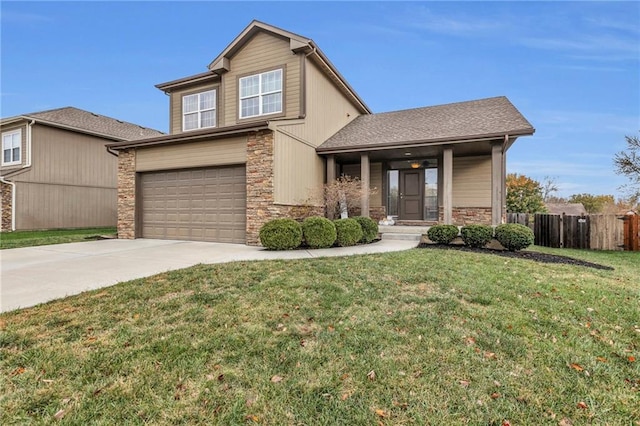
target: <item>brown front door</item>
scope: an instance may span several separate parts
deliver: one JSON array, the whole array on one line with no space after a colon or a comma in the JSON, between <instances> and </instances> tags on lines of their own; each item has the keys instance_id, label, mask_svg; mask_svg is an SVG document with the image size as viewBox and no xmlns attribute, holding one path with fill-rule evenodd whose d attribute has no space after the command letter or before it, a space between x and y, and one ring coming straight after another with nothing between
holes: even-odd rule
<instances>
[{"instance_id":1,"label":"brown front door","mask_svg":"<svg viewBox=\"0 0 640 426\"><path fill-rule=\"evenodd\" d=\"M400 170L400 182L399 187L400 197L399 220L423 220L423 209L424 201L423 197L424 183L424 170L420 169L416 170Z\"/></svg>"}]
</instances>

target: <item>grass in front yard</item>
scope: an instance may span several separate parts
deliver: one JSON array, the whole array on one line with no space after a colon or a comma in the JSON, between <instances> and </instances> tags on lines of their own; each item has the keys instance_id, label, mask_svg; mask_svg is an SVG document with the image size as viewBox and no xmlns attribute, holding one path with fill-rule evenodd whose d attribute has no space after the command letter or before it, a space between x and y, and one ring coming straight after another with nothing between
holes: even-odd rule
<instances>
[{"instance_id":1,"label":"grass in front yard","mask_svg":"<svg viewBox=\"0 0 640 426\"><path fill-rule=\"evenodd\" d=\"M48 423L59 417L66 424L267 424L271 425L470 424L582 424L637 425L640 417L640 253L574 252L590 261L615 266L615 272L563 265L547 265L484 254L417 249L404 252L352 257L289 261L245 262L193 267L123 284L0 316L1 377L0 416L1 424Z\"/></svg>"},{"instance_id":2,"label":"grass in front yard","mask_svg":"<svg viewBox=\"0 0 640 426\"><path fill-rule=\"evenodd\" d=\"M103 235L116 235L116 228L112 227L106 227L104 228L63 229L49 230L4 232L0 234L0 249L5 249L55 244L84 241L96 238Z\"/></svg>"}]
</instances>

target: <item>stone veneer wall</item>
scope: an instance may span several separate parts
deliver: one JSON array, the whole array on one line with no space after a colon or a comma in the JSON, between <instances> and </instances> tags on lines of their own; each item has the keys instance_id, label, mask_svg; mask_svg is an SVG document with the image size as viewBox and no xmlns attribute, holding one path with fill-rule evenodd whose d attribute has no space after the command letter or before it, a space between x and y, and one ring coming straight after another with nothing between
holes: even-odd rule
<instances>
[{"instance_id":1,"label":"stone veneer wall","mask_svg":"<svg viewBox=\"0 0 640 426\"><path fill-rule=\"evenodd\" d=\"M369 212L369 217L377 222L381 220L386 218L386 207L382 206L372 207L370 205ZM360 216L361 212L361 208L359 206L355 206L351 208L350 207L348 212L350 217Z\"/></svg>"},{"instance_id":2,"label":"stone veneer wall","mask_svg":"<svg viewBox=\"0 0 640 426\"><path fill-rule=\"evenodd\" d=\"M117 212L118 216L117 225L118 238L123 239L134 239L136 235L136 198L135 149L128 149L119 151L118 160L118 205Z\"/></svg>"},{"instance_id":3,"label":"stone veneer wall","mask_svg":"<svg viewBox=\"0 0 640 426\"><path fill-rule=\"evenodd\" d=\"M0 182L0 192L1 214L0 231L12 231L12 186L4 182Z\"/></svg>"},{"instance_id":4,"label":"stone veneer wall","mask_svg":"<svg viewBox=\"0 0 640 426\"><path fill-rule=\"evenodd\" d=\"M268 221L277 218L291 218L299 220L315 215L324 216L324 206L295 206L274 204L273 172L274 168L274 134L269 129L248 134L247 143L246 182L247 188L247 202L246 241L247 245L259 245L259 229Z\"/></svg>"},{"instance_id":5,"label":"stone veneer wall","mask_svg":"<svg viewBox=\"0 0 640 426\"><path fill-rule=\"evenodd\" d=\"M492 211L491 207L454 207L452 210L452 214L453 224L457 226L463 226L473 224L480 224L491 225L492 221ZM442 207L439 208L439 220L442 224L444 220L444 211Z\"/></svg>"}]
</instances>

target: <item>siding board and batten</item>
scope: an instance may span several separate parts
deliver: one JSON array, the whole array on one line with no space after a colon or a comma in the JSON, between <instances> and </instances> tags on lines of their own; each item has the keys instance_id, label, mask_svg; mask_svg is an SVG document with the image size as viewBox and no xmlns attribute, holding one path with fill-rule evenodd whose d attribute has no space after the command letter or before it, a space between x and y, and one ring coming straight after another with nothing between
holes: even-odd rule
<instances>
[{"instance_id":1,"label":"siding board and batten","mask_svg":"<svg viewBox=\"0 0 640 426\"><path fill-rule=\"evenodd\" d=\"M144 171L222 165L246 163L247 136L199 142L152 147L136 149L136 172Z\"/></svg>"},{"instance_id":2,"label":"siding board and batten","mask_svg":"<svg viewBox=\"0 0 640 426\"><path fill-rule=\"evenodd\" d=\"M104 139L37 124L32 127L32 168L11 178L18 186L16 193L16 229L76 228L98 226L112 226L116 225L117 187L117 158L106 151Z\"/></svg>"},{"instance_id":3,"label":"siding board and batten","mask_svg":"<svg viewBox=\"0 0 640 426\"><path fill-rule=\"evenodd\" d=\"M486 156L484 157L454 157L453 162L453 207L491 207L491 157Z\"/></svg>"},{"instance_id":4,"label":"siding board and batten","mask_svg":"<svg viewBox=\"0 0 640 426\"><path fill-rule=\"evenodd\" d=\"M369 168L370 172L370 188L375 189L375 193L371 194L370 199L370 207L382 207L382 180L383 176L381 163L371 163ZM361 175L360 164L347 164L342 166L342 174L356 178L360 178Z\"/></svg>"},{"instance_id":5,"label":"siding board and batten","mask_svg":"<svg viewBox=\"0 0 640 426\"><path fill-rule=\"evenodd\" d=\"M320 197L324 176L324 162L321 157L317 155L314 148L282 133L276 131L274 145L274 199L275 203L287 205L294 205L310 203L321 204Z\"/></svg>"},{"instance_id":6,"label":"siding board and batten","mask_svg":"<svg viewBox=\"0 0 640 426\"><path fill-rule=\"evenodd\" d=\"M283 88L284 93L283 108L286 117L298 117L300 113L300 61L297 55L291 52L289 42L280 37L261 32L259 32L254 36L230 59L230 71L223 75L224 109L224 120L219 126L227 126L250 120L239 120L238 101L238 77L245 76L282 67L284 75ZM255 119L262 119L269 116L262 116ZM281 114L273 114L278 117Z\"/></svg>"}]
</instances>

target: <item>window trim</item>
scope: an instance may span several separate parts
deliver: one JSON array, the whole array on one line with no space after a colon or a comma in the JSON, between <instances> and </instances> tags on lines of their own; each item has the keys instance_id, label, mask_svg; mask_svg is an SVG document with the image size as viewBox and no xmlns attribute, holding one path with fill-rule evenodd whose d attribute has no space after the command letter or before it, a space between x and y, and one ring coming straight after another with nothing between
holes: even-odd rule
<instances>
[{"instance_id":1,"label":"window trim","mask_svg":"<svg viewBox=\"0 0 640 426\"><path fill-rule=\"evenodd\" d=\"M0 164L3 166L7 166L20 165L22 162L22 129L17 129L9 131L2 132L1 136L2 140L2 156L0 159ZM4 154L7 149L5 146L5 137L10 136L18 134L18 160L15 160L7 162L4 161ZM13 147L7 148L11 151L16 148Z\"/></svg>"},{"instance_id":2,"label":"window trim","mask_svg":"<svg viewBox=\"0 0 640 426\"><path fill-rule=\"evenodd\" d=\"M285 97L286 75L285 65L239 76L237 77L237 103L238 101L237 113L238 120L249 120L264 116L280 115L284 115L285 111ZM280 90L266 92L262 92L262 76L275 71L281 71L281 85ZM262 111L262 100L263 96L271 95L277 93L281 93L281 107L279 111L264 113ZM241 80L257 76L258 76L259 76L259 86L257 95L241 97ZM259 113L256 115L242 116L242 99L256 98L258 98L258 107Z\"/></svg>"},{"instance_id":3,"label":"window trim","mask_svg":"<svg viewBox=\"0 0 640 426\"><path fill-rule=\"evenodd\" d=\"M181 113L182 131L186 132L218 127L218 87L214 87L208 89L190 93L185 93L181 95ZM214 100L214 104L213 108L204 109L200 109L200 95L210 92L214 92L213 98ZM197 96L197 110L186 113L184 110L185 106L185 97ZM185 129L186 124L185 115L197 113L198 122L196 127L192 129ZM203 127L202 124L202 112L213 111L214 121L214 125Z\"/></svg>"}]
</instances>

